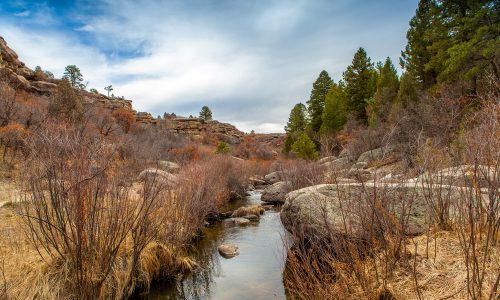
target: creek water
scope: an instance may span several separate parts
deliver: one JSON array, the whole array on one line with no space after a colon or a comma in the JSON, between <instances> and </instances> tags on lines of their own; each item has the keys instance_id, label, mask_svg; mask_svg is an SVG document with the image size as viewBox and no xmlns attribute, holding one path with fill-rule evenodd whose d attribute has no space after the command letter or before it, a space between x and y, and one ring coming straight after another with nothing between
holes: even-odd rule
<instances>
[{"instance_id":1,"label":"creek water","mask_svg":"<svg viewBox=\"0 0 500 300\"><path fill-rule=\"evenodd\" d=\"M203 238L192 246L191 255L200 264L201 268L186 277L165 283L156 284L147 296L148 300L179 299L244 299L286 299L282 276L286 254L283 239L287 239L287 234L281 225L278 208L273 207L262 215L259 222L254 222L246 226L235 226L223 221L210 226L204 229ZM257 191L252 191L250 196L230 204L229 209L255 204L264 204L260 199L261 193ZM222 257L218 252L217 247L223 243L233 244L239 247L239 255L229 259Z\"/></svg>"}]
</instances>

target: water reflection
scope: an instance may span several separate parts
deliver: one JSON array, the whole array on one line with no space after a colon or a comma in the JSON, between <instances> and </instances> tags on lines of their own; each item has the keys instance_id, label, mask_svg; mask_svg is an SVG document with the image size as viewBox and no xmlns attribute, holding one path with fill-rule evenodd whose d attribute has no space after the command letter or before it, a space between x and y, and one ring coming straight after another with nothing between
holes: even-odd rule
<instances>
[{"instance_id":1,"label":"water reflection","mask_svg":"<svg viewBox=\"0 0 500 300\"><path fill-rule=\"evenodd\" d=\"M176 281L155 286L147 298L156 300L165 299L286 299L282 281L282 273L286 249L284 249L282 240L286 235L279 218L279 211L275 209L267 211L261 218L260 222L248 226L238 227L222 222L205 229L203 238L193 246L190 252L201 266L201 270ZM225 259L218 254L217 247L222 243L229 243L237 245L241 254L231 259ZM231 209L244 205L260 204L260 193L255 193L238 203L233 203Z\"/></svg>"}]
</instances>

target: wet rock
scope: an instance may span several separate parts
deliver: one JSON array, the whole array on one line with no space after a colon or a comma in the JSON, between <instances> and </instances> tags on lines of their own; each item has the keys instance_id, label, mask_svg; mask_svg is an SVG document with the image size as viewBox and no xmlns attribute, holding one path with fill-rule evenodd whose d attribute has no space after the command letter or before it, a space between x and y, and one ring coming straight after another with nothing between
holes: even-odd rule
<instances>
[{"instance_id":1,"label":"wet rock","mask_svg":"<svg viewBox=\"0 0 500 300\"><path fill-rule=\"evenodd\" d=\"M276 171L266 175L264 178L265 182L270 183L268 184L273 184L280 181L281 180L283 176L281 171Z\"/></svg>"},{"instance_id":2,"label":"wet rock","mask_svg":"<svg viewBox=\"0 0 500 300\"><path fill-rule=\"evenodd\" d=\"M269 186L263 191L261 196L261 200L265 202L280 203L284 203L285 201L285 195L291 190L291 186L289 182L280 181L273 184L273 185Z\"/></svg>"},{"instance_id":3,"label":"wet rock","mask_svg":"<svg viewBox=\"0 0 500 300\"><path fill-rule=\"evenodd\" d=\"M258 221L260 220L260 216L258 215L250 214L252 215L246 215L242 217L246 219L247 219L251 221Z\"/></svg>"},{"instance_id":4,"label":"wet rock","mask_svg":"<svg viewBox=\"0 0 500 300\"><path fill-rule=\"evenodd\" d=\"M218 251L220 254L222 256L226 258L231 258L237 256L239 253L239 249L236 245L230 244L223 244L218 247Z\"/></svg>"},{"instance_id":5,"label":"wet rock","mask_svg":"<svg viewBox=\"0 0 500 300\"><path fill-rule=\"evenodd\" d=\"M225 220L228 221L226 222L236 225L241 226L248 225L250 222L251 221L247 219L242 217L233 217Z\"/></svg>"},{"instance_id":6,"label":"wet rock","mask_svg":"<svg viewBox=\"0 0 500 300\"><path fill-rule=\"evenodd\" d=\"M243 217L247 215L259 215L264 214L265 210L262 206L257 205L253 205L251 206L241 207L235 210L231 215L231 217Z\"/></svg>"}]
</instances>

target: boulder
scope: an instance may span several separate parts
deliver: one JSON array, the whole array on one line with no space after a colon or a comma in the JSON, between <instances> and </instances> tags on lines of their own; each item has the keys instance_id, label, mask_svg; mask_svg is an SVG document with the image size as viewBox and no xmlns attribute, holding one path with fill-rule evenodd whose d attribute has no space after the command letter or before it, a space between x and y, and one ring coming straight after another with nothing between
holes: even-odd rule
<instances>
[{"instance_id":1,"label":"boulder","mask_svg":"<svg viewBox=\"0 0 500 300\"><path fill-rule=\"evenodd\" d=\"M261 200L265 202L280 203L284 203L286 194L291 190L291 186L289 182L279 181L269 186L263 191L261 196Z\"/></svg>"},{"instance_id":2,"label":"boulder","mask_svg":"<svg viewBox=\"0 0 500 300\"><path fill-rule=\"evenodd\" d=\"M377 237L382 237L385 231L399 230L400 226L399 220L405 208L405 215L408 219L403 233L409 235L418 235L424 233L427 228L428 215L432 212L427 208L426 201L427 191L419 188L414 184L376 184L370 183L332 184L325 184L308 187L288 193L280 215L284 227L293 234L298 233L305 234L309 237L316 237L322 239L329 239L341 236L346 237L350 240L357 240L368 241L373 240L372 222L373 218L385 221L376 225ZM447 190L449 198L458 197L458 191ZM374 213L371 207L375 193L378 201Z\"/></svg>"},{"instance_id":3,"label":"boulder","mask_svg":"<svg viewBox=\"0 0 500 300\"><path fill-rule=\"evenodd\" d=\"M158 167L161 169L170 173L176 173L180 170L180 166L176 163L169 161L164 160L160 160L159 162L158 160Z\"/></svg>"},{"instance_id":4,"label":"boulder","mask_svg":"<svg viewBox=\"0 0 500 300\"><path fill-rule=\"evenodd\" d=\"M373 149L365 152L360 155L357 161L359 163L363 162L368 164L371 161L383 159L385 156L393 151L393 147L381 147L379 148Z\"/></svg>"},{"instance_id":5,"label":"boulder","mask_svg":"<svg viewBox=\"0 0 500 300\"><path fill-rule=\"evenodd\" d=\"M281 171L276 171L266 175L264 178L264 179L267 183L272 184L276 183L281 180L282 180L283 175Z\"/></svg>"},{"instance_id":6,"label":"boulder","mask_svg":"<svg viewBox=\"0 0 500 300\"><path fill-rule=\"evenodd\" d=\"M241 207L235 210L231 215L231 217L235 218L236 217L243 217L247 215L259 215L264 214L265 210L264 207L263 207L259 205L253 205L251 206Z\"/></svg>"},{"instance_id":7,"label":"boulder","mask_svg":"<svg viewBox=\"0 0 500 300\"><path fill-rule=\"evenodd\" d=\"M178 180L177 176L168 172L159 169L153 168L147 168L140 173L138 177L139 180L152 180L154 179L159 180L160 183L165 185L170 188L176 187Z\"/></svg>"},{"instance_id":8,"label":"boulder","mask_svg":"<svg viewBox=\"0 0 500 300\"><path fill-rule=\"evenodd\" d=\"M226 222L236 225L242 226L244 225L248 225L250 222L251 221L247 219L242 217L232 217L228 219L226 219Z\"/></svg>"},{"instance_id":9,"label":"boulder","mask_svg":"<svg viewBox=\"0 0 500 300\"><path fill-rule=\"evenodd\" d=\"M265 180L258 178L254 177L250 177L249 180L254 187L257 187L262 186L267 184Z\"/></svg>"},{"instance_id":10,"label":"boulder","mask_svg":"<svg viewBox=\"0 0 500 300\"><path fill-rule=\"evenodd\" d=\"M333 156L329 156L322 158L317 161L317 164L321 165L325 163L333 161L337 159L337 157Z\"/></svg>"},{"instance_id":11,"label":"boulder","mask_svg":"<svg viewBox=\"0 0 500 300\"><path fill-rule=\"evenodd\" d=\"M260 216L258 215L250 214L252 215L246 215L242 217L246 219L247 219L251 221L258 221L260 220Z\"/></svg>"},{"instance_id":12,"label":"boulder","mask_svg":"<svg viewBox=\"0 0 500 300\"><path fill-rule=\"evenodd\" d=\"M349 158L347 157L341 157L343 158L339 158L332 161L321 164L321 166L327 169L328 170L342 170L350 168L352 164Z\"/></svg>"},{"instance_id":13,"label":"boulder","mask_svg":"<svg viewBox=\"0 0 500 300\"><path fill-rule=\"evenodd\" d=\"M31 83L31 88L40 93L46 94L50 94L54 92L57 88L57 85L53 83L44 81L34 81L32 82Z\"/></svg>"},{"instance_id":14,"label":"boulder","mask_svg":"<svg viewBox=\"0 0 500 300\"><path fill-rule=\"evenodd\" d=\"M239 249L236 245L230 244L223 244L218 247L218 251L222 257L223 256L225 258L231 258L237 256L239 253Z\"/></svg>"},{"instance_id":15,"label":"boulder","mask_svg":"<svg viewBox=\"0 0 500 300\"><path fill-rule=\"evenodd\" d=\"M348 148L345 148L339 153L338 158L347 158L352 161L355 159L354 156Z\"/></svg>"}]
</instances>

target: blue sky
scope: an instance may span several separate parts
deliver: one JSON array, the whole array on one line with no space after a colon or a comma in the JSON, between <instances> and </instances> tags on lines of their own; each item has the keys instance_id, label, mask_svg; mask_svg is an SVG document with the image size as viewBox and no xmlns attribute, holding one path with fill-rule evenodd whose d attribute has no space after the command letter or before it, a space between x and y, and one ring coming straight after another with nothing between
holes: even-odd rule
<instances>
[{"instance_id":1,"label":"blue sky","mask_svg":"<svg viewBox=\"0 0 500 300\"><path fill-rule=\"evenodd\" d=\"M89 87L95 88L104 93L104 87L112 83L115 94L132 100L135 110L151 112L154 116L172 111L180 115L197 115L202 105L209 105L216 119L234 124L244 131L271 132L282 132L291 108L297 103L308 100L312 84L322 69L326 70L335 81L339 80L357 48L364 47L373 61L383 60L388 56L397 64L405 39L408 23L416 8L418 0L369 1L345 0L268 0L223 0L219 1L195 0L151 1L146 0L63 1L44 1L2 0L0 4L0 34L31 69L38 65L60 77L66 65L73 64L79 66Z\"/></svg>"}]
</instances>

